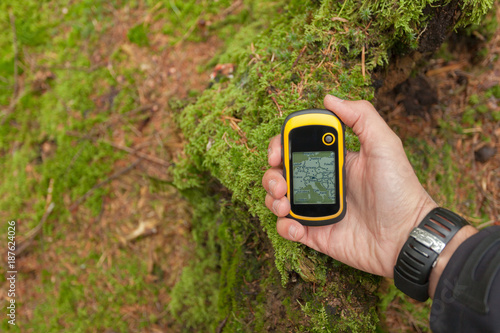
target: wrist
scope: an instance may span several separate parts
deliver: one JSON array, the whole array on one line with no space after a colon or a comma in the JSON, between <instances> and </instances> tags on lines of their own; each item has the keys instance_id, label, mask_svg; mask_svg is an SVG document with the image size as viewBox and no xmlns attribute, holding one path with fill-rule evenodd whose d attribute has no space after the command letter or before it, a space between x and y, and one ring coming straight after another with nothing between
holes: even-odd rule
<instances>
[{"instance_id":1,"label":"wrist","mask_svg":"<svg viewBox=\"0 0 500 333\"><path fill-rule=\"evenodd\" d=\"M438 206L426 193L426 195L415 209L411 219L407 222L403 231L398 238L398 242L390 270L392 276L394 265L395 267L398 257L412 230L417 227L423 220L429 212L438 207Z\"/></svg>"},{"instance_id":2,"label":"wrist","mask_svg":"<svg viewBox=\"0 0 500 333\"><path fill-rule=\"evenodd\" d=\"M478 232L478 230L472 226L468 225L460 229L454 237L453 237L440 254L437 259L436 264L431 271L429 279L429 294L430 298L434 298L434 294L438 283L441 276L446 266L454 253L457 249L464 241Z\"/></svg>"},{"instance_id":3,"label":"wrist","mask_svg":"<svg viewBox=\"0 0 500 333\"><path fill-rule=\"evenodd\" d=\"M440 276L449 259L458 246L474 232L475 228L462 230L462 229L470 225L462 217L444 208L436 208L429 212L419 224L417 228L413 229L400 252L394 267L394 280L396 287L411 297L419 301L426 301L429 297L429 292L433 294ZM438 257L441 262L438 270L433 271L438 263ZM430 286L432 271L434 272L432 289Z\"/></svg>"}]
</instances>

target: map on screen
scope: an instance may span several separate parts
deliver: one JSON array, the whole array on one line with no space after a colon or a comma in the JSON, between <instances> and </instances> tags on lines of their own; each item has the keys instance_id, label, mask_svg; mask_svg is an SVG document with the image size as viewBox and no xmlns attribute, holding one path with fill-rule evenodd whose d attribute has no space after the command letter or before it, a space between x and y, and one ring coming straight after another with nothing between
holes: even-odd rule
<instances>
[{"instance_id":1,"label":"map on screen","mask_svg":"<svg viewBox=\"0 0 500 333\"><path fill-rule=\"evenodd\" d=\"M336 204L336 193L335 156L334 152L328 151L322 151L320 152L296 152L292 153L293 174L294 200L294 204Z\"/></svg>"}]
</instances>

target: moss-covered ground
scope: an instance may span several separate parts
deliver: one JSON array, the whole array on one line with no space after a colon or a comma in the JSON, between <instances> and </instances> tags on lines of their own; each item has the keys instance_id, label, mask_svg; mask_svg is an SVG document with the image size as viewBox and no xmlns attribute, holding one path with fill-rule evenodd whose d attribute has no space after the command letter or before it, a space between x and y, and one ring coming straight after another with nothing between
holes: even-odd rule
<instances>
[{"instance_id":1,"label":"moss-covered ground","mask_svg":"<svg viewBox=\"0 0 500 333\"><path fill-rule=\"evenodd\" d=\"M418 80L396 91L392 102L376 93L386 72L386 65L417 50L439 1L215 1L29 1L4 1L0 5L0 213L1 225L15 219L18 245L17 326L11 326L3 316L1 330L16 332L243 332L294 331L308 332L427 331L428 305L417 305L401 295L388 281L354 270L306 248L279 238L274 227L275 217L264 208L260 178L266 169L267 139L277 134L285 116L296 109L320 107L324 94L333 93L341 97L373 99L392 128L402 137L409 156L421 181L439 203L461 212L480 227L498 223L498 154L480 163L474 153L485 147L498 148L499 88L492 73L500 69L498 37L495 12L479 24L448 38L435 57L412 68L414 78L423 73L437 99L423 114L413 114L406 100L418 97ZM480 19L492 2L468 0L459 3L458 27ZM348 133L348 149L356 149L356 138ZM8 284L2 280L1 291L4 296ZM0 244L6 250L5 238Z\"/></svg>"}]
</instances>

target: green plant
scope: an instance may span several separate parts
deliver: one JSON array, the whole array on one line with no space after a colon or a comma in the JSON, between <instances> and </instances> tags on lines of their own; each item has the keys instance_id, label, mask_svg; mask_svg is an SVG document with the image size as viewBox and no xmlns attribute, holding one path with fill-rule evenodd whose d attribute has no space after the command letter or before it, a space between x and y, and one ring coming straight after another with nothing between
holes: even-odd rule
<instances>
[{"instance_id":1,"label":"green plant","mask_svg":"<svg viewBox=\"0 0 500 333\"><path fill-rule=\"evenodd\" d=\"M131 28L127 34L127 36L130 41L131 42L140 46L148 46L149 44L149 40L147 34L148 29L147 28L144 24L139 24Z\"/></svg>"}]
</instances>

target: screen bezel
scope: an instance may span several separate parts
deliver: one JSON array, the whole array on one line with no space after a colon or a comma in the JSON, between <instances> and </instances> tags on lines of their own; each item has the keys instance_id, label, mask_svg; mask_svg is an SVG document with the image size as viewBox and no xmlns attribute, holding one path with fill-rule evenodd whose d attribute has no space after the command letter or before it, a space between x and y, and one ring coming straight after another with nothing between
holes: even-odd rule
<instances>
[{"instance_id":1,"label":"screen bezel","mask_svg":"<svg viewBox=\"0 0 500 333\"><path fill-rule=\"evenodd\" d=\"M309 125L295 128L290 131L288 136L289 146L288 159L290 183L291 189L289 194L290 198L291 211L298 215L310 217L319 217L335 215L341 208L341 203L342 199L339 192L340 178L339 180L341 166L339 156L338 145L339 141L338 132L334 127L322 125ZM295 152L318 152L320 151L332 151L335 156L335 180L336 186L335 190L336 200L335 204L328 203L326 204L294 204L293 164L291 155ZM323 136L327 133L334 134L335 140L333 144L328 145L323 142Z\"/></svg>"}]
</instances>

